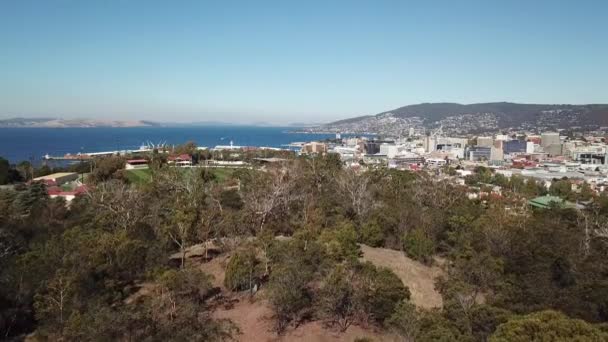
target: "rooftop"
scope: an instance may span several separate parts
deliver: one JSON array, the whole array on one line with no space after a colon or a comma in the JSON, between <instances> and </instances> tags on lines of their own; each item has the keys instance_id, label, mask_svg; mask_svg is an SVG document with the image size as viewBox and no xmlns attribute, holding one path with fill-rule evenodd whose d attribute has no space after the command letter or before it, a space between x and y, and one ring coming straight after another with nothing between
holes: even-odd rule
<instances>
[{"instance_id":1,"label":"rooftop","mask_svg":"<svg viewBox=\"0 0 608 342\"><path fill-rule=\"evenodd\" d=\"M58 172L60 173L55 173L44 176L38 177L33 179L34 181L45 180L54 180L54 179L63 177L77 175L76 173L70 172Z\"/></svg>"},{"instance_id":2,"label":"rooftop","mask_svg":"<svg viewBox=\"0 0 608 342\"><path fill-rule=\"evenodd\" d=\"M551 207L552 203L560 207L567 208L575 208L576 204L566 201L561 198L557 196L546 195L529 200L528 204L535 207L540 208L546 209Z\"/></svg>"}]
</instances>

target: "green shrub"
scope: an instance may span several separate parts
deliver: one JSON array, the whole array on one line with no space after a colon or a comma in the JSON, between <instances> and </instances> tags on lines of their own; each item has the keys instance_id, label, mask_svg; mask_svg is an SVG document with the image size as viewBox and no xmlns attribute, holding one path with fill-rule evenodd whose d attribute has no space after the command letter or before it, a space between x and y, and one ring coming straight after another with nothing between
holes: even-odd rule
<instances>
[{"instance_id":1,"label":"green shrub","mask_svg":"<svg viewBox=\"0 0 608 342\"><path fill-rule=\"evenodd\" d=\"M433 240L428 237L423 230L419 229L415 229L407 234L404 239L403 248L406 254L407 255L415 260L420 261L426 263L430 263L432 260L432 256L435 250L435 246Z\"/></svg>"},{"instance_id":2,"label":"green shrub","mask_svg":"<svg viewBox=\"0 0 608 342\"><path fill-rule=\"evenodd\" d=\"M335 261L341 262L345 260L356 261L360 255L361 251L357 243L357 233L351 222L345 222L340 224L337 229L324 231L320 237L320 241L325 244L329 257Z\"/></svg>"},{"instance_id":3,"label":"green shrub","mask_svg":"<svg viewBox=\"0 0 608 342\"><path fill-rule=\"evenodd\" d=\"M227 266L225 274L224 284L226 288L232 291L239 291L251 289L261 276L261 267L260 262L257 258L254 249L245 249L247 250L238 251L232 256Z\"/></svg>"},{"instance_id":4,"label":"green shrub","mask_svg":"<svg viewBox=\"0 0 608 342\"><path fill-rule=\"evenodd\" d=\"M381 226L376 221L372 221L362 226L360 230L360 242L367 245L374 247L379 247L383 246L384 242L384 232Z\"/></svg>"},{"instance_id":5,"label":"green shrub","mask_svg":"<svg viewBox=\"0 0 608 342\"><path fill-rule=\"evenodd\" d=\"M356 276L355 295L360 311L364 312L373 320L381 324L393 314L397 305L402 301L410 299L410 291L396 275L389 268L378 268L368 262L360 265Z\"/></svg>"},{"instance_id":6,"label":"green shrub","mask_svg":"<svg viewBox=\"0 0 608 342\"><path fill-rule=\"evenodd\" d=\"M506 323L501 324L493 335L488 339L492 342L513 341L517 342L530 341L604 341L608 341L608 335L598 327L579 319L572 319L561 313L555 311L548 310L537 312L524 316L514 317Z\"/></svg>"}]
</instances>

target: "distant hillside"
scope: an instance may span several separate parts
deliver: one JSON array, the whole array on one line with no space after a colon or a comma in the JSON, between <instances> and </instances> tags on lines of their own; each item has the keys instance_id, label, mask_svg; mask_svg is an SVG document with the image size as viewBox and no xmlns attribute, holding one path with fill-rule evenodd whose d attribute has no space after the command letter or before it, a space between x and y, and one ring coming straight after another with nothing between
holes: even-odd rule
<instances>
[{"instance_id":1,"label":"distant hillside","mask_svg":"<svg viewBox=\"0 0 608 342\"><path fill-rule=\"evenodd\" d=\"M509 128L530 129L528 128L549 129L569 128L575 126L608 126L608 104L573 105L565 104L523 104L504 102L494 103L463 104L453 103L425 103L401 107L374 115L362 116L334 122L320 126L319 129L326 130L385 133L400 133L404 130L412 128L416 129L431 128L442 126L448 130L457 133L478 132Z\"/></svg>"},{"instance_id":2,"label":"distant hillside","mask_svg":"<svg viewBox=\"0 0 608 342\"><path fill-rule=\"evenodd\" d=\"M401 107L387 112L380 113L379 115L386 113L392 113L399 117L422 117L429 121L437 121L453 115L475 114L492 113L497 115L502 126L517 125L538 119L544 113L554 111L559 111L565 114L570 113L580 113L585 120L584 124L608 124L608 104L588 105L570 105L566 104L562 105L552 104L522 104L506 102L498 102L496 103L484 103L463 105L456 103L426 103Z\"/></svg>"},{"instance_id":3,"label":"distant hillside","mask_svg":"<svg viewBox=\"0 0 608 342\"><path fill-rule=\"evenodd\" d=\"M0 120L0 127L7 128L24 128L28 127L35 128L66 128L70 127L77 128L104 127L148 127L159 126L159 124L154 122L142 120L133 120L129 121L115 120L76 119L41 118L12 118L10 119Z\"/></svg>"}]
</instances>

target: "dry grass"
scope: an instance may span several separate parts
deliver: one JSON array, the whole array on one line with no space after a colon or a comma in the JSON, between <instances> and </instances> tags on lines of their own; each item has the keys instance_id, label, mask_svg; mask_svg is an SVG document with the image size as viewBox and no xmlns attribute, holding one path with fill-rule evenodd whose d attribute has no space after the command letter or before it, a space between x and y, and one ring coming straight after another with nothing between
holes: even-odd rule
<instances>
[{"instance_id":1,"label":"dry grass","mask_svg":"<svg viewBox=\"0 0 608 342\"><path fill-rule=\"evenodd\" d=\"M387 267L393 271L403 282L410 289L412 302L417 306L424 308L437 308L442 307L442 300L441 295L434 289L434 281L436 277L442 274L442 270L436 266L430 267L406 257L403 253L399 251L381 248L373 248L365 245L361 245L363 255L362 259L370 262L377 266Z\"/></svg>"},{"instance_id":2,"label":"dry grass","mask_svg":"<svg viewBox=\"0 0 608 342\"><path fill-rule=\"evenodd\" d=\"M212 286L221 288L223 296L222 301L218 302L212 315L219 319L229 319L239 327L241 334L235 337L236 341L259 342L281 342L285 341L308 342L336 342L340 341L351 342L358 338L367 337L374 341L397 341L392 335L353 325L343 332L327 327L320 321L307 322L295 328L291 327L279 337L273 329L273 321L272 312L267 302L264 298L264 287L259 291L251 301L247 293L233 294L226 290L223 285L226 267L231 253L223 253L206 262L201 263L199 267L204 272L213 276ZM434 278L443 273L439 267L429 267L406 257L402 252L392 250L361 245L363 260L371 262L375 265L390 268L410 289L412 296L412 302L418 306L425 308L442 307L441 295L434 289ZM144 284L138 293L134 294L129 302L136 301L139 297L149 295L154 286L153 284ZM221 303L229 303L232 305L225 305Z\"/></svg>"}]
</instances>

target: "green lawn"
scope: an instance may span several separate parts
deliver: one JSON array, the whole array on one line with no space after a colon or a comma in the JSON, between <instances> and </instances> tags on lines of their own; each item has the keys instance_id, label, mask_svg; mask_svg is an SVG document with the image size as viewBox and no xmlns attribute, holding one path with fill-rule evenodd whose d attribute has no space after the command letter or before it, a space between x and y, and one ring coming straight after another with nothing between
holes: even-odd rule
<instances>
[{"instance_id":1,"label":"green lawn","mask_svg":"<svg viewBox=\"0 0 608 342\"><path fill-rule=\"evenodd\" d=\"M132 183L137 184L144 184L150 182L152 170L148 169L136 169L132 170L126 170L126 176L128 180ZM235 170L231 168L208 168L205 170L215 176L215 181L220 183L231 177ZM184 171L189 169L183 168Z\"/></svg>"},{"instance_id":2,"label":"green lawn","mask_svg":"<svg viewBox=\"0 0 608 342\"><path fill-rule=\"evenodd\" d=\"M135 169L133 170L126 170L126 176L128 180L132 183L137 184L143 184L149 182L151 179L151 170L149 169Z\"/></svg>"},{"instance_id":3,"label":"green lawn","mask_svg":"<svg viewBox=\"0 0 608 342\"><path fill-rule=\"evenodd\" d=\"M217 182L222 182L228 178L233 174L235 169L229 168L208 168L206 170L215 176Z\"/></svg>"}]
</instances>

